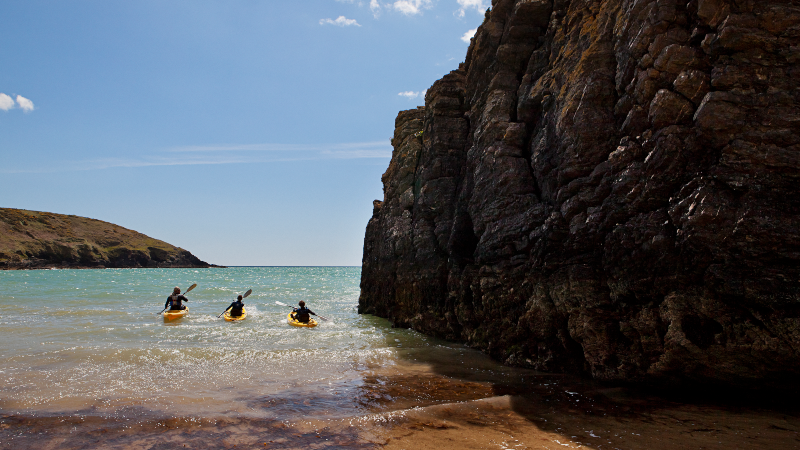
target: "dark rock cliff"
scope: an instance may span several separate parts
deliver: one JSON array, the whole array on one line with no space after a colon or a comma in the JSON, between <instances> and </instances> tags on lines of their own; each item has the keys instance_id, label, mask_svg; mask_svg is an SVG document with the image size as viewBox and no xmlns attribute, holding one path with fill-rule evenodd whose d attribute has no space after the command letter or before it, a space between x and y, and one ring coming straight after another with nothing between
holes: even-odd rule
<instances>
[{"instance_id":1,"label":"dark rock cliff","mask_svg":"<svg viewBox=\"0 0 800 450\"><path fill-rule=\"evenodd\" d=\"M800 57L800 4L796 1L758 0L494 0L459 69L438 80L427 92L425 106L398 114L391 162L383 178L385 200L376 202L366 231L359 311L389 318L394 324L466 343L508 363L548 371L580 371L597 379L772 386L790 386L800 373Z\"/></svg>"},{"instance_id":2,"label":"dark rock cliff","mask_svg":"<svg viewBox=\"0 0 800 450\"><path fill-rule=\"evenodd\" d=\"M62 268L118 268L158 267L173 268L183 267L202 268L212 267L207 263L202 261L188 251L128 229L107 222L76 216L7 208L0 208L0 269L29 269L57 267Z\"/></svg>"}]
</instances>

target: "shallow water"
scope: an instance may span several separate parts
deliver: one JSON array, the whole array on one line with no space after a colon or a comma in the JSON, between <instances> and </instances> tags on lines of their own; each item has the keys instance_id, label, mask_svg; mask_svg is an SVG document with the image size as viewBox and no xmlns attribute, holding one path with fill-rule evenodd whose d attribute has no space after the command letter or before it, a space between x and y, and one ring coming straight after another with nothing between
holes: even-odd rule
<instances>
[{"instance_id":1,"label":"shallow water","mask_svg":"<svg viewBox=\"0 0 800 450\"><path fill-rule=\"evenodd\" d=\"M353 402L341 400L361 385L364 369L395 365L398 348L437 347L427 338L411 331L391 329L385 321L356 314L360 268L339 267L331 268L235 268L206 270L182 269L58 270L0 272L0 340L7 343L0 348L0 407L16 414L91 410L112 417L126 407L134 406L170 414L203 414L262 417L277 414L274 407L265 412L260 400L302 395L313 397L314 410L324 410L327 415L352 414ZM166 323L158 314L175 284L185 289L194 282L199 286L187 294L189 311L187 317ZM287 307L276 305L276 301L294 305L301 300L329 320L312 329L290 327L286 322ZM253 292L246 300L247 320L232 324L217 317L239 293L252 288ZM308 414L310 407L277 408L282 418ZM36 305L21 314L20 305Z\"/></svg>"},{"instance_id":2,"label":"shallow water","mask_svg":"<svg viewBox=\"0 0 800 450\"><path fill-rule=\"evenodd\" d=\"M607 387L575 378L506 367L473 350L392 326L383 319L356 314L361 268L267 268L0 271L0 435L0 448L149 448L437 448L678 448L702 441L702 448L800 448L800 418L795 409L693 404ZM167 323L157 315L175 284L184 289L194 282L199 286L188 295L188 317ZM286 323L287 309L275 301L294 305L301 300L328 319L315 328L293 328ZM254 289L246 300L247 320L233 323L217 317L239 293Z\"/></svg>"}]
</instances>

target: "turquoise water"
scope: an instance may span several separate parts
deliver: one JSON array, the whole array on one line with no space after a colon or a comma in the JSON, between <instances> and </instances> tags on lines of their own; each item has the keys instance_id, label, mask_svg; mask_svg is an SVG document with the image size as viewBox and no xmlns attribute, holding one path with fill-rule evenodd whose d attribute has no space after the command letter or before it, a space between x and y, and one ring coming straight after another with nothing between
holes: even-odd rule
<instances>
[{"instance_id":1,"label":"turquoise water","mask_svg":"<svg viewBox=\"0 0 800 450\"><path fill-rule=\"evenodd\" d=\"M327 449L378 448L395 443L394 448L648 448L670 436L697 436L697 430L728 429L728 441L704 441L707 448L728 449L745 439L755 448L794 448L798 419L780 413L743 413L739 407L730 415L723 409L687 407L554 374L545 374L502 366L474 350L390 326L386 320L356 313L361 268L292 268L164 269L0 271L0 449L92 448L137 449L196 448L310 448ZM189 295L189 316L166 324L157 314L174 286L199 285ZM290 327L286 322L287 308L274 303L296 304L300 299L329 320L312 329ZM245 301L249 316L242 322L226 322L218 316L239 293L254 289ZM677 448L686 443L678 439L658 448Z\"/></svg>"},{"instance_id":2,"label":"turquoise water","mask_svg":"<svg viewBox=\"0 0 800 450\"><path fill-rule=\"evenodd\" d=\"M219 269L135 269L0 271L0 404L0 413L13 414L93 413L112 417L134 414L253 416L257 417L346 416L365 407L352 399L363 388L365 374L397 366L400 351L425 349L427 355L440 349L457 358L464 349L450 348L412 331L392 329L385 320L357 314L360 276L359 267L252 267ZM290 327L286 321L287 307L276 305L276 301L294 305L303 299L313 311L329 319L313 329ZM187 295L189 312L185 318L166 323L158 314L175 285L184 290L195 282L198 286ZM248 317L242 322L226 322L216 316L247 288L254 291L245 301Z\"/></svg>"}]
</instances>

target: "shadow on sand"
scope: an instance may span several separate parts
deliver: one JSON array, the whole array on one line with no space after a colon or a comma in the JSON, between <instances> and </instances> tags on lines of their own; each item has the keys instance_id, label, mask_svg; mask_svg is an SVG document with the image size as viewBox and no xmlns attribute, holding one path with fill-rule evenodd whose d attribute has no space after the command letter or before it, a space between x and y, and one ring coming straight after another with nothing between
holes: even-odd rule
<instances>
[{"instance_id":1,"label":"shadow on sand","mask_svg":"<svg viewBox=\"0 0 800 450\"><path fill-rule=\"evenodd\" d=\"M544 373L501 365L482 353L443 341L428 338L428 349L412 349L397 352L405 364L428 366L431 377L439 380L437 384L402 376L384 381L384 385L402 384L406 390L440 389L450 381L455 385L486 386L484 390L474 390L476 400L454 397L452 402L407 415L385 436L388 448L565 448L669 449L684 448L730 449L777 449L800 448L800 405L796 396L773 392L744 392L721 388L679 389L656 389L631 386L614 386L569 375ZM428 392L427 397L448 397Z\"/></svg>"}]
</instances>

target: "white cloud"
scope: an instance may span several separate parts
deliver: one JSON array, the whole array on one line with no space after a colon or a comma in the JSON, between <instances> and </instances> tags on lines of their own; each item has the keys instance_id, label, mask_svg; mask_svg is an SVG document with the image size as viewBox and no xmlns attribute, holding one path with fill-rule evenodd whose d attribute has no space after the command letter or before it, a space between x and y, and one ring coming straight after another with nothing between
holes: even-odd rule
<instances>
[{"instance_id":1,"label":"white cloud","mask_svg":"<svg viewBox=\"0 0 800 450\"><path fill-rule=\"evenodd\" d=\"M17 103L22 110L26 112L29 112L34 110L34 105L32 101L26 98L19 95L17 95L16 100Z\"/></svg>"},{"instance_id":2,"label":"white cloud","mask_svg":"<svg viewBox=\"0 0 800 450\"><path fill-rule=\"evenodd\" d=\"M488 7L485 0L456 0L461 8L455 13L459 17L464 17L466 10L470 9L474 9L479 13L483 13Z\"/></svg>"},{"instance_id":3,"label":"white cloud","mask_svg":"<svg viewBox=\"0 0 800 450\"><path fill-rule=\"evenodd\" d=\"M0 93L0 110L7 111L13 108L14 108L15 104L14 100L9 96L3 93Z\"/></svg>"},{"instance_id":4,"label":"white cloud","mask_svg":"<svg viewBox=\"0 0 800 450\"><path fill-rule=\"evenodd\" d=\"M375 19L379 18L382 12L382 6L378 0L368 0L369 7ZM366 1L358 0L336 0L337 2L342 3L351 4L355 4L359 7L363 7L366 5ZM330 23L329 21L325 23Z\"/></svg>"},{"instance_id":5,"label":"white cloud","mask_svg":"<svg viewBox=\"0 0 800 450\"><path fill-rule=\"evenodd\" d=\"M361 25L357 23L356 19L348 19L344 16L340 16L334 20L329 18L325 19L322 19L319 21L320 25L330 24L342 27L355 25L360 27Z\"/></svg>"},{"instance_id":6,"label":"white cloud","mask_svg":"<svg viewBox=\"0 0 800 450\"><path fill-rule=\"evenodd\" d=\"M126 158L109 158L90 160L61 162L48 167L37 166L33 168L18 169L0 165L0 173L44 173L98 170L121 167L127 168L163 166L218 165L243 164L264 164L284 162L339 159L390 159L392 154L392 147L390 141L379 141L325 144L232 144L188 146L164 149L159 152Z\"/></svg>"},{"instance_id":7,"label":"white cloud","mask_svg":"<svg viewBox=\"0 0 800 450\"><path fill-rule=\"evenodd\" d=\"M398 0L393 3L392 7L397 10L404 14L409 15L415 15L421 13L422 9L426 9L431 7L431 0Z\"/></svg>"},{"instance_id":8,"label":"white cloud","mask_svg":"<svg viewBox=\"0 0 800 450\"><path fill-rule=\"evenodd\" d=\"M178 165L264 163L283 161L290 161L336 159L391 158L392 149L390 141L372 141L370 142L359 142L328 144L230 144L189 146L167 149L165 154L143 158L139 160L128 160L115 162L115 166L132 167L162 165Z\"/></svg>"},{"instance_id":9,"label":"white cloud","mask_svg":"<svg viewBox=\"0 0 800 450\"><path fill-rule=\"evenodd\" d=\"M379 0L371 0L370 3L370 9L372 12L374 17L377 18L380 16L381 10L381 6L378 1Z\"/></svg>"},{"instance_id":10,"label":"white cloud","mask_svg":"<svg viewBox=\"0 0 800 450\"><path fill-rule=\"evenodd\" d=\"M424 100L427 90L417 92L413 91L407 91L398 93L399 96L402 96L407 98L408 99L412 99L421 98Z\"/></svg>"},{"instance_id":11,"label":"white cloud","mask_svg":"<svg viewBox=\"0 0 800 450\"><path fill-rule=\"evenodd\" d=\"M166 150L169 152L223 152L246 151L266 152L287 151L293 152L308 151L341 150L352 150L370 148L378 148L388 145L386 141L373 141L369 142L342 143L334 144L272 144L268 143L262 144L227 144L177 147Z\"/></svg>"},{"instance_id":12,"label":"white cloud","mask_svg":"<svg viewBox=\"0 0 800 450\"><path fill-rule=\"evenodd\" d=\"M461 38L461 40L469 44L471 39L472 38L473 38L477 31L477 28L467 31Z\"/></svg>"},{"instance_id":13,"label":"white cloud","mask_svg":"<svg viewBox=\"0 0 800 450\"><path fill-rule=\"evenodd\" d=\"M391 151L386 149L362 149L364 150L355 149L353 150L322 150L319 155L320 158L347 159L380 158L391 158Z\"/></svg>"}]
</instances>

